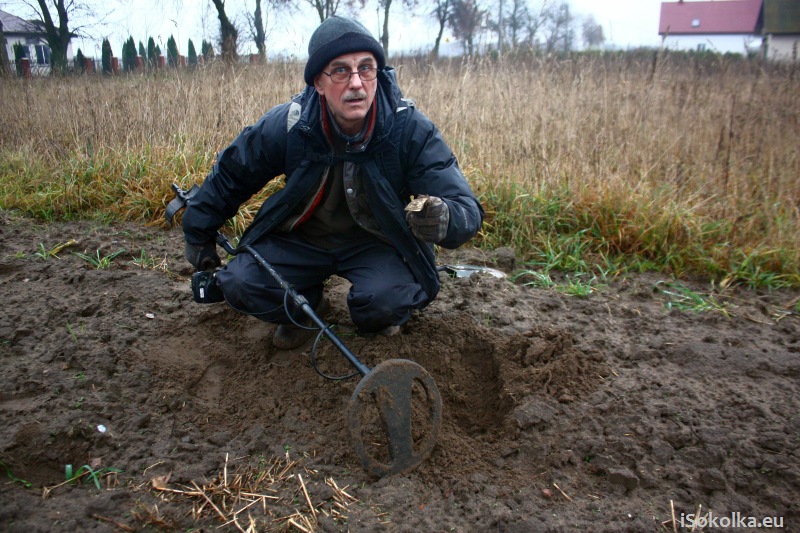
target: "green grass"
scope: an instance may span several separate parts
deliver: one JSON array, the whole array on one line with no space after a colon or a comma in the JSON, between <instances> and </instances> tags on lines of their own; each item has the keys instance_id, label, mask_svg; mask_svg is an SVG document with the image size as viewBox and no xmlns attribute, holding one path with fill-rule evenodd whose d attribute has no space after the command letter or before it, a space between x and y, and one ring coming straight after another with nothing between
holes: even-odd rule
<instances>
[{"instance_id":1,"label":"green grass","mask_svg":"<svg viewBox=\"0 0 800 533\"><path fill-rule=\"evenodd\" d=\"M672 282L665 282L661 281L656 283L655 288L667 298L665 304L668 309L677 309L682 311L703 312L718 312L727 317L730 316L728 304L719 302L711 291L706 294L690 289L681 283L676 281Z\"/></svg>"},{"instance_id":2,"label":"green grass","mask_svg":"<svg viewBox=\"0 0 800 533\"><path fill-rule=\"evenodd\" d=\"M108 255L103 255L100 250L97 250L94 255L84 254L86 253L73 252L74 255L84 260L96 269L106 269L110 267L114 259L127 251L125 249L121 249Z\"/></svg>"},{"instance_id":3,"label":"green grass","mask_svg":"<svg viewBox=\"0 0 800 533\"><path fill-rule=\"evenodd\" d=\"M74 240L69 241L64 243L60 243L56 245L52 248L47 248L44 243L39 243L37 251L33 253L33 256L43 260L46 260L52 258L59 258L58 253L67 248L78 243Z\"/></svg>"},{"instance_id":4,"label":"green grass","mask_svg":"<svg viewBox=\"0 0 800 533\"><path fill-rule=\"evenodd\" d=\"M18 483L22 484L26 488L32 488L32 483L22 479L15 477L9 467L4 463L0 461L0 466L4 469L8 478L14 483Z\"/></svg>"},{"instance_id":5,"label":"green grass","mask_svg":"<svg viewBox=\"0 0 800 533\"><path fill-rule=\"evenodd\" d=\"M74 471L72 464L65 464L65 475L66 479L65 483L70 484L78 484L81 482L87 483L91 481L98 490L102 490L100 483L100 478L105 475L118 473L122 471L116 468L101 468L96 470L88 465L84 465Z\"/></svg>"}]
</instances>

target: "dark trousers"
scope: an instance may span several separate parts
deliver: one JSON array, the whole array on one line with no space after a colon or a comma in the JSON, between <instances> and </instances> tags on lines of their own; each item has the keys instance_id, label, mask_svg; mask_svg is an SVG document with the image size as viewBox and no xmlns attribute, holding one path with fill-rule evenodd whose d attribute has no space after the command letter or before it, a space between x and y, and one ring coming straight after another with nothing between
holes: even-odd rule
<instances>
[{"instance_id":1,"label":"dark trousers","mask_svg":"<svg viewBox=\"0 0 800 533\"><path fill-rule=\"evenodd\" d=\"M329 250L313 246L299 236L288 234L284 235L268 235L253 246L279 274L316 308L323 295L323 282L334 274L348 280L352 284L346 300L352 319L361 332L374 332L391 325L403 325L410 317L412 310L422 308L429 303L429 298L397 251L389 245L377 239L363 241ZM217 281L228 303L236 310L256 317L267 322L285 324L290 322L284 307L285 292L266 270L248 253L240 253L217 273ZM293 308L291 316L298 320L304 316Z\"/></svg>"}]
</instances>

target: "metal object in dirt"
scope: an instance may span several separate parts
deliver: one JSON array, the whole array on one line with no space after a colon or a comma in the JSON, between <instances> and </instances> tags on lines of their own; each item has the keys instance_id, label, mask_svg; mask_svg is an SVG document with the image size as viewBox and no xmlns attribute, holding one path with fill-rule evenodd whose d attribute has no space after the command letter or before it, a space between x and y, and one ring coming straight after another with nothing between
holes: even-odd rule
<instances>
[{"instance_id":1,"label":"metal object in dirt","mask_svg":"<svg viewBox=\"0 0 800 533\"><path fill-rule=\"evenodd\" d=\"M487 274L499 279L506 278L506 274L499 270L487 267L474 265L462 264L448 265L450 264L437 267L438 272L439 271L445 272L452 277L457 278L467 278L477 273Z\"/></svg>"}]
</instances>

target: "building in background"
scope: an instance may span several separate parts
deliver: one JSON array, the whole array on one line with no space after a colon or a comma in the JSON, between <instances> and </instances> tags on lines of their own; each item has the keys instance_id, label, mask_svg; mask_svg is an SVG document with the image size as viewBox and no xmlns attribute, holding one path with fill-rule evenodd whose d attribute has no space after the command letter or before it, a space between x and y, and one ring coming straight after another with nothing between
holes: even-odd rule
<instances>
[{"instance_id":1,"label":"building in background","mask_svg":"<svg viewBox=\"0 0 800 533\"><path fill-rule=\"evenodd\" d=\"M659 24L659 32L667 48L690 49L701 51L737 50L744 55L758 49L761 43L762 15L763 0L743 0L686 2L681 0L676 2L662 2Z\"/></svg>"},{"instance_id":2,"label":"building in background","mask_svg":"<svg viewBox=\"0 0 800 533\"><path fill-rule=\"evenodd\" d=\"M1 59L6 60L13 66L15 60L14 45L22 46L23 57L28 58L30 62L31 73L35 75L45 75L51 72L50 50L44 33L36 22L25 20L4 11L0 10L0 24L2 24L2 32L5 38L5 46L1 52L5 54ZM67 50L67 61L71 63L73 56L71 42Z\"/></svg>"},{"instance_id":3,"label":"building in background","mask_svg":"<svg viewBox=\"0 0 800 533\"><path fill-rule=\"evenodd\" d=\"M800 0L764 0L763 29L764 40L763 47L765 57L772 60L787 61L798 61L800 57Z\"/></svg>"},{"instance_id":4,"label":"building in background","mask_svg":"<svg viewBox=\"0 0 800 533\"><path fill-rule=\"evenodd\" d=\"M758 53L771 60L797 60L800 40L800 0L751 0L689 1L678 0L677 2L662 2L659 24L659 32L667 48L672 48L716 51L723 49L737 49L737 44L742 54Z\"/></svg>"}]
</instances>

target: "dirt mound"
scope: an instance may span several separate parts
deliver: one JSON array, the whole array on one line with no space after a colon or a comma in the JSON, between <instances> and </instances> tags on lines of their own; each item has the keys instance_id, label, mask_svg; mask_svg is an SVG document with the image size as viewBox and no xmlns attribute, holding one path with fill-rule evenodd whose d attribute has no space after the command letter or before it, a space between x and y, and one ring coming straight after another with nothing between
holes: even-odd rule
<instances>
[{"instance_id":1,"label":"dirt mound","mask_svg":"<svg viewBox=\"0 0 800 533\"><path fill-rule=\"evenodd\" d=\"M88 222L40 224L5 212L0 222L0 285L5 309L0 321L0 424L0 475L0 521L9 531L179 529L245 528L344 531L651 531L672 530L672 507L679 527L699 505L713 516L781 517L788 529L798 522L800 327L790 310L796 294L729 292L731 317L668 310L652 276L624 279L585 300L525 287L483 274L458 280L444 276L440 297L392 338L356 336L344 302L348 283L334 278L327 289L332 306L327 318L343 341L369 367L391 358L413 359L433 376L443 398L443 426L431 457L413 473L377 480L362 470L346 431L345 411L358 379L332 381L321 378L310 361L311 344L295 351L277 351L270 342L275 327L236 313L223 304L201 306L191 302L180 232L130 225L104 226ZM514 253L465 250L441 258L512 269ZM314 354L319 371L337 376L353 370L330 344L322 340ZM108 267L97 269L72 251L100 260L124 248ZM67 465L82 475L78 483L65 483ZM41 257L74 239L54 257Z\"/></svg>"}]
</instances>

